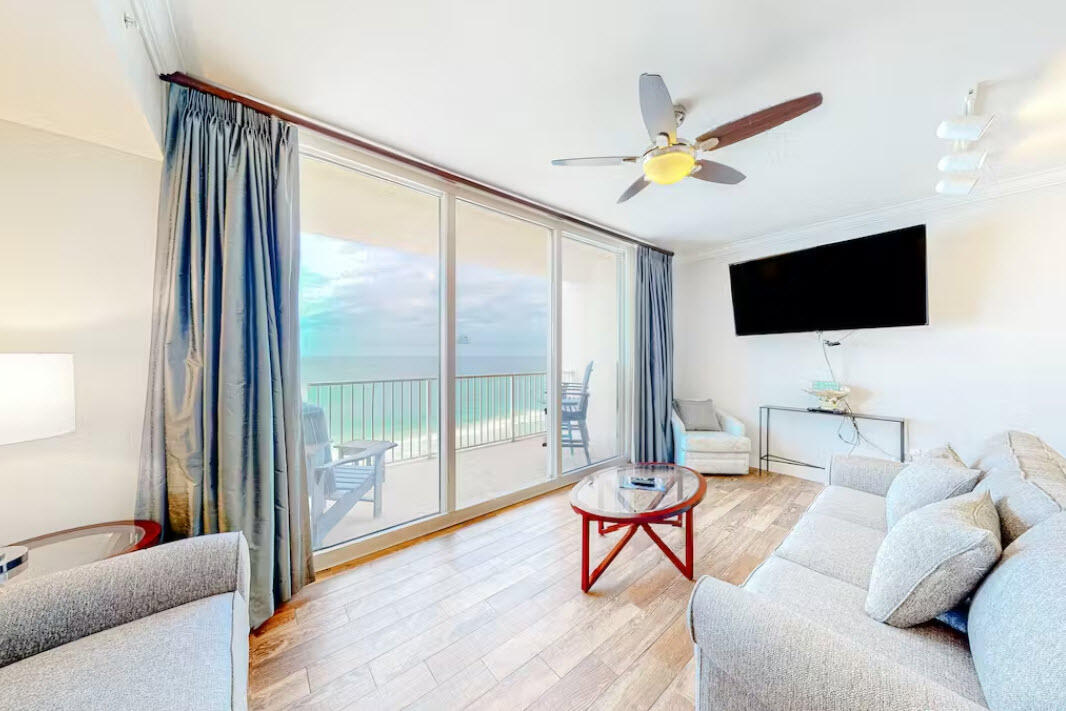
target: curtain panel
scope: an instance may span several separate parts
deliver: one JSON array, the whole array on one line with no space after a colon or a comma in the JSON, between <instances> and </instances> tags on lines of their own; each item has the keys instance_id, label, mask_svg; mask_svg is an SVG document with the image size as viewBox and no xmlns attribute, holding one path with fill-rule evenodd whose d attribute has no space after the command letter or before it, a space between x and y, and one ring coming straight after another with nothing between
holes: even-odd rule
<instances>
[{"instance_id":1,"label":"curtain panel","mask_svg":"<svg viewBox=\"0 0 1066 711\"><path fill-rule=\"evenodd\" d=\"M636 367L635 460L642 462L673 462L673 441L670 423L673 398L673 317L672 294L672 256L640 245L637 253L635 306L636 324Z\"/></svg>"},{"instance_id":2,"label":"curtain panel","mask_svg":"<svg viewBox=\"0 0 1066 711\"><path fill-rule=\"evenodd\" d=\"M250 621L255 628L271 616L277 605L313 579L304 452L301 434L298 310L299 231L298 142L296 127L233 102L170 84L159 214L151 359L137 507L139 516L160 522L165 540L219 532L242 531L248 541L251 557Z\"/></svg>"}]
</instances>

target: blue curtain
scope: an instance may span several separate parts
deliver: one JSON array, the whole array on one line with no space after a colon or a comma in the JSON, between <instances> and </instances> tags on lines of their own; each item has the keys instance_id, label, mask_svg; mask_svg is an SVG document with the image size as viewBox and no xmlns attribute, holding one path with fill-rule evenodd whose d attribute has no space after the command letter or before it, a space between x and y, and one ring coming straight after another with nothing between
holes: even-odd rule
<instances>
[{"instance_id":1,"label":"blue curtain","mask_svg":"<svg viewBox=\"0 0 1066 711\"><path fill-rule=\"evenodd\" d=\"M146 416L137 507L139 516L160 522L166 539L241 530L248 540L251 558L250 620L255 627L269 618L276 607L313 578L305 467L302 442L298 339L299 198L297 128L232 102L170 84L159 216L154 307Z\"/></svg>"},{"instance_id":2,"label":"blue curtain","mask_svg":"<svg viewBox=\"0 0 1066 711\"><path fill-rule=\"evenodd\" d=\"M635 457L637 461L673 462L673 443L670 422L673 397L673 351L672 256L641 245L638 249L636 271L636 372L637 390L635 422Z\"/></svg>"}]
</instances>

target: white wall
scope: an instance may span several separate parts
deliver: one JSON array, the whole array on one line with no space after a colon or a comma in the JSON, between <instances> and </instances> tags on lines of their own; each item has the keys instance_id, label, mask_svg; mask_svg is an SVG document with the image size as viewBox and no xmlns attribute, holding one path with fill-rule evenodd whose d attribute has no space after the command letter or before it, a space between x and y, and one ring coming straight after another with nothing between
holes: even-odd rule
<instances>
[{"instance_id":1,"label":"white wall","mask_svg":"<svg viewBox=\"0 0 1066 711\"><path fill-rule=\"evenodd\" d=\"M852 406L856 411L907 417L909 446L924 448L951 442L966 460L973 460L986 438L1011 427L1033 431L1066 452L1066 187L1058 186L943 210L927 216L930 326L856 331L841 347L829 350L839 380L853 387ZM758 441L758 407L762 404L809 406L814 400L799 389L806 379L829 378L816 334L738 337L734 334L727 263L881 231L924 221L919 217L888 225L880 223L824 230L824 234L774 242L776 247L752 245L721 260L704 260L676 265L676 396L710 396L747 423L754 443ZM831 453L850 449L836 439L837 418L803 415L774 415L774 453L823 464ZM863 432L889 453L898 450L892 427L869 425ZM823 472L775 464L773 469L821 480ZM841 275L841 299L862 274ZM876 450L864 446L856 452L876 454Z\"/></svg>"},{"instance_id":2,"label":"white wall","mask_svg":"<svg viewBox=\"0 0 1066 711\"><path fill-rule=\"evenodd\" d=\"M0 120L0 352L73 352L75 360L76 433L46 440L0 446L0 544L67 527L132 516L146 384L156 217L160 164L152 160Z\"/></svg>"}]
</instances>

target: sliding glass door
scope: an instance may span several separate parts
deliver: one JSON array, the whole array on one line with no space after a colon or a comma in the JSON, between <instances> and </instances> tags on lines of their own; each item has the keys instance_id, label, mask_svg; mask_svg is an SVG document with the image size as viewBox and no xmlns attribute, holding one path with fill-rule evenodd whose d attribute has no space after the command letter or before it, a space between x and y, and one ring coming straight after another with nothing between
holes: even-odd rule
<instances>
[{"instance_id":1,"label":"sliding glass door","mask_svg":"<svg viewBox=\"0 0 1066 711\"><path fill-rule=\"evenodd\" d=\"M562 470L566 472L622 455L622 427L624 416L623 366L624 362L624 253L616 247L571 235L563 235L561 249L561 361L562 383L560 418L560 440L562 448Z\"/></svg>"},{"instance_id":2,"label":"sliding glass door","mask_svg":"<svg viewBox=\"0 0 1066 711\"><path fill-rule=\"evenodd\" d=\"M458 199L455 204L456 298L456 498L459 508L475 504L545 481L548 475L548 451L545 446L548 357L549 293L551 231L545 227Z\"/></svg>"},{"instance_id":3,"label":"sliding glass door","mask_svg":"<svg viewBox=\"0 0 1066 711\"><path fill-rule=\"evenodd\" d=\"M629 247L600 236L565 233L559 220L306 136L301 165L300 333L305 447L314 548L333 563L395 543L554 486L554 477L569 483L582 468L624 458L628 386L626 304L630 277Z\"/></svg>"},{"instance_id":4,"label":"sliding glass door","mask_svg":"<svg viewBox=\"0 0 1066 711\"><path fill-rule=\"evenodd\" d=\"M439 219L440 196L316 158L304 157L301 163L301 246L300 305L301 365L304 388L303 426L308 460L313 540L317 550L440 512L441 493L439 446Z\"/></svg>"}]
</instances>

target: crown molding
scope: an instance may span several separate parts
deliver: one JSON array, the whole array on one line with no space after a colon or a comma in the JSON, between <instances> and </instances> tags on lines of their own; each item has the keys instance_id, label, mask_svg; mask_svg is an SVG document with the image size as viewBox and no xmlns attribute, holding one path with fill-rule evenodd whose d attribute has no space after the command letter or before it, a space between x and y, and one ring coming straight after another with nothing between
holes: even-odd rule
<instances>
[{"instance_id":1,"label":"crown molding","mask_svg":"<svg viewBox=\"0 0 1066 711\"><path fill-rule=\"evenodd\" d=\"M886 230L926 221L931 215L958 210L991 200L1059 185L1066 184L1066 165L1055 169L994 181L985 177L979 185L979 191L963 197L951 197L934 195L879 208L788 228L767 234L743 238L708 249L687 254L681 252L675 255L675 263L684 264L705 261L725 261L759 252L769 254L790 249L798 245L810 246L867 234L879 227Z\"/></svg>"},{"instance_id":2,"label":"crown molding","mask_svg":"<svg viewBox=\"0 0 1066 711\"><path fill-rule=\"evenodd\" d=\"M173 22L169 0L131 0L131 7L151 62L157 75L168 74L187 70L185 61Z\"/></svg>"}]
</instances>

